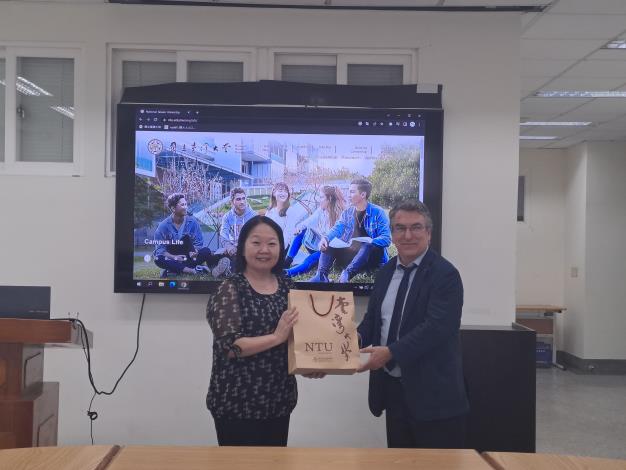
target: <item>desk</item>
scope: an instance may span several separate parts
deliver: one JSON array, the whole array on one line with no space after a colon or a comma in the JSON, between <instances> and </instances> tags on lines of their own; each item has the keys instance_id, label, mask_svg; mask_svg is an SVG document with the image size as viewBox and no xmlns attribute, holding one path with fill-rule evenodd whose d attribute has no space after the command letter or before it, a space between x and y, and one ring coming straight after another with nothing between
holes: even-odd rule
<instances>
[{"instance_id":1,"label":"desk","mask_svg":"<svg viewBox=\"0 0 626 470\"><path fill-rule=\"evenodd\" d=\"M538 364L545 364L552 365L564 370L566 368L556 362L557 341L556 314L565 311L565 307L550 305L518 305L516 308L516 323L527 327L537 332L537 339L549 339L551 344L552 354L551 363L543 363L538 360Z\"/></svg>"},{"instance_id":2,"label":"desk","mask_svg":"<svg viewBox=\"0 0 626 470\"><path fill-rule=\"evenodd\" d=\"M119 446L83 446L81 447L45 447L10 449L0 450L0 470L104 470L112 458L120 450Z\"/></svg>"},{"instance_id":3,"label":"desk","mask_svg":"<svg viewBox=\"0 0 626 470\"><path fill-rule=\"evenodd\" d=\"M180 447L162 446L148 447L132 446L123 448L106 470L285 470L353 470L374 469L397 470L435 469L440 470L494 470L473 450L388 449L320 448L272 448L238 447Z\"/></svg>"},{"instance_id":4,"label":"desk","mask_svg":"<svg viewBox=\"0 0 626 470\"><path fill-rule=\"evenodd\" d=\"M495 452L486 452L481 455L497 470L626 470L626 461L598 458L548 454L501 453Z\"/></svg>"}]
</instances>

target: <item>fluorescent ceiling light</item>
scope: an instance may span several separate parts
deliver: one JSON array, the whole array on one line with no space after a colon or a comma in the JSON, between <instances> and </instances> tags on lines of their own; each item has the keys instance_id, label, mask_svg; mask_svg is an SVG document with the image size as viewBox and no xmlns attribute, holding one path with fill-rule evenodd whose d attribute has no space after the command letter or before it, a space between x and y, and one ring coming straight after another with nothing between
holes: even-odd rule
<instances>
[{"instance_id":1,"label":"fluorescent ceiling light","mask_svg":"<svg viewBox=\"0 0 626 470\"><path fill-rule=\"evenodd\" d=\"M520 123L520 126L571 126L578 127L587 126L593 123L591 122L575 122L555 121L551 122L537 121L526 121Z\"/></svg>"},{"instance_id":2,"label":"fluorescent ceiling light","mask_svg":"<svg viewBox=\"0 0 626 470\"><path fill-rule=\"evenodd\" d=\"M538 97L557 98L622 98L626 97L626 91L540 91L534 94Z\"/></svg>"},{"instance_id":3,"label":"fluorescent ceiling light","mask_svg":"<svg viewBox=\"0 0 626 470\"><path fill-rule=\"evenodd\" d=\"M626 49L626 40L622 39L623 40L615 40L611 41L602 47L604 49Z\"/></svg>"},{"instance_id":4,"label":"fluorescent ceiling light","mask_svg":"<svg viewBox=\"0 0 626 470\"><path fill-rule=\"evenodd\" d=\"M75 115L75 112L74 107L70 106L51 106L50 108L55 111L59 113L72 119L74 119Z\"/></svg>"},{"instance_id":5,"label":"fluorescent ceiling light","mask_svg":"<svg viewBox=\"0 0 626 470\"><path fill-rule=\"evenodd\" d=\"M555 136L538 136L526 135L523 135L519 136L520 141L521 140L554 140L558 138Z\"/></svg>"}]
</instances>

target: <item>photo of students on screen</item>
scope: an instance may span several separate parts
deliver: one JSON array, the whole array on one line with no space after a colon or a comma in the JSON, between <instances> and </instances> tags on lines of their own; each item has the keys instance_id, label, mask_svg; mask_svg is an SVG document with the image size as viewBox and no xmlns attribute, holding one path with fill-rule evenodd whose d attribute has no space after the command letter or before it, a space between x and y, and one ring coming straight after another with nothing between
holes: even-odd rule
<instances>
[{"instance_id":1,"label":"photo of students on screen","mask_svg":"<svg viewBox=\"0 0 626 470\"><path fill-rule=\"evenodd\" d=\"M389 218L383 208L370 202L369 198L372 190L372 184L366 179L356 179L351 182L349 192L351 206L342 212L341 216L326 236L322 237L319 247L321 253L316 274L308 282L330 282L329 273L335 262L343 268L337 281L343 283L348 282L357 274L367 269L374 270L383 265L388 259L387 248L391 243L391 236Z\"/></svg>"},{"instance_id":2,"label":"photo of students on screen","mask_svg":"<svg viewBox=\"0 0 626 470\"><path fill-rule=\"evenodd\" d=\"M242 187L232 188L230 195L230 199L232 207L224 214L221 220L220 237L220 241L224 253L228 256L232 263L234 264L240 230L246 222L257 214L248 204L246 192Z\"/></svg>"},{"instance_id":3,"label":"photo of students on screen","mask_svg":"<svg viewBox=\"0 0 626 470\"><path fill-rule=\"evenodd\" d=\"M306 273L317 267L320 256L319 246L322 238L327 236L329 231L336 223L345 208L346 203L343 193L336 185L325 185L320 188L318 196L319 206L309 217L296 225L292 242L285 259L285 273L289 278ZM294 265L294 260L303 246L307 252L306 257Z\"/></svg>"},{"instance_id":4,"label":"photo of students on screen","mask_svg":"<svg viewBox=\"0 0 626 470\"><path fill-rule=\"evenodd\" d=\"M186 274L193 274L209 272L216 278L229 272L230 262L227 258L213 253L208 247L204 247L202 233L199 222L192 216L187 213L188 208L185 195L181 193L173 193L166 199L166 204L171 214L161 221L156 230L153 242L155 246L154 253L154 261L157 266L162 269L161 277L166 278L171 275Z\"/></svg>"},{"instance_id":5,"label":"photo of students on screen","mask_svg":"<svg viewBox=\"0 0 626 470\"><path fill-rule=\"evenodd\" d=\"M294 238L297 224L304 220L308 214L305 208L298 203L292 204L290 200L292 195L290 190L287 184L283 182L278 182L273 186L270 198L270 204L265 214L265 216L275 221L282 229L286 249L289 250Z\"/></svg>"},{"instance_id":6,"label":"photo of students on screen","mask_svg":"<svg viewBox=\"0 0 626 470\"><path fill-rule=\"evenodd\" d=\"M244 224L256 215L265 215L280 226L285 240L284 274L295 282L372 284L379 268L397 249L392 245L387 213L394 202L409 195L420 196L423 162L423 137L404 135L351 135L138 131L136 149L135 209L133 279L140 281L157 281L161 275L174 276L179 280L212 281L236 270L238 236ZM162 201L175 192L183 194L187 205L186 210L165 207ZM165 143L163 151L153 154L150 145L155 139ZM164 239L177 241L155 247L156 231Z\"/></svg>"}]
</instances>

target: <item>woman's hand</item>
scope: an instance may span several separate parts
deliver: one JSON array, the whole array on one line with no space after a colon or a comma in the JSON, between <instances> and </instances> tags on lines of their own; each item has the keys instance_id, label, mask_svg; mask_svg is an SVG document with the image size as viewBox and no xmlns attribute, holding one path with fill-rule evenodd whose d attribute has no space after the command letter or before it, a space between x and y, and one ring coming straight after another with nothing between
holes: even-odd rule
<instances>
[{"instance_id":1,"label":"woman's hand","mask_svg":"<svg viewBox=\"0 0 626 470\"><path fill-rule=\"evenodd\" d=\"M298 317L298 312L295 307L283 312L279 321L273 334L275 336L277 345L284 343L288 339L289 335L292 330L293 326L296 322Z\"/></svg>"}]
</instances>

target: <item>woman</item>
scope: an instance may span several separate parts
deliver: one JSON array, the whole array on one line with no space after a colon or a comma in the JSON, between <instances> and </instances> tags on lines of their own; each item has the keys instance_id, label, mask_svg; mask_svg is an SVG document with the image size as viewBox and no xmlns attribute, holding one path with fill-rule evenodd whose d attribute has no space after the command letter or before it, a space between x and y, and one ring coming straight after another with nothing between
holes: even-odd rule
<instances>
[{"instance_id":1,"label":"woman","mask_svg":"<svg viewBox=\"0 0 626 470\"><path fill-rule=\"evenodd\" d=\"M316 266L320 258L319 244L323 236L324 238L336 222L345 208L345 199L341 190L335 186L322 186L320 193L320 202L319 207L315 210L311 216L300 223L296 227L296 235L290 247L285 262L287 268L285 272L288 277L292 277L307 272ZM293 267L289 268L301 246L303 242L310 254L299 264Z\"/></svg>"},{"instance_id":2,"label":"woman","mask_svg":"<svg viewBox=\"0 0 626 470\"><path fill-rule=\"evenodd\" d=\"M243 225L238 239L236 267L237 273L221 283L216 294L211 297L207 306L207 318L214 335L212 371L206 405L214 418L219 445L272 446L287 446L287 441L290 415L297 402L296 377L288 375L287 356L287 339L299 315L295 309L287 309L287 295L292 283L282 275L284 244L281 228L272 220L263 216L255 216Z\"/></svg>"},{"instance_id":3,"label":"woman","mask_svg":"<svg viewBox=\"0 0 626 470\"><path fill-rule=\"evenodd\" d=\"M285 245L288 249L293 241L296 225L306 217L306 210L302 207L298 205L291 206L290 201L291 193L286 183L282 182L277 182L272 189L270 204L265 214L265 216L275 221L281 227L284 238Z\"/></svg>"}]
</instances>

